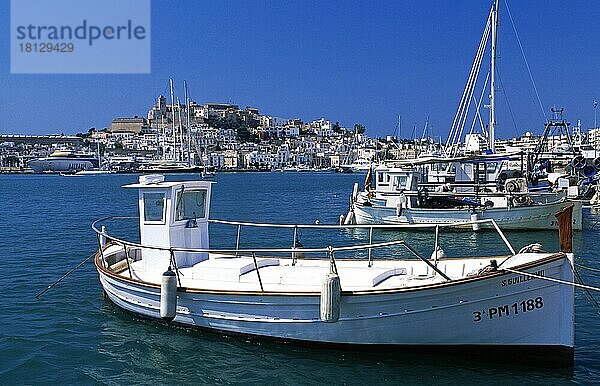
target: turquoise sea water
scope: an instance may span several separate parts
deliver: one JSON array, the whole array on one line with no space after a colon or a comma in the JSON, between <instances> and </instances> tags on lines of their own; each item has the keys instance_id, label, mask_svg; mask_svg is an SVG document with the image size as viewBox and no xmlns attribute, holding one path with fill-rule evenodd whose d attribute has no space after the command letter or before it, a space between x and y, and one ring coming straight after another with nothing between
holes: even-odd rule
<instances>
[{"instance_id":1,"label":"turquoise sea water","mask_svg":"<svg viewBox=\"0 0 600 386\"><path fill-rule=\"evenodd\" d=\"M512 364L479 361L476 357L406 353L307 348L197 331L137 318L120 310L103 298L97 275L91 263L86 264L39 299L33 297L97 248L95 236L89 225L94 219L110 215L137 215L137 192L119 187L137 180L137 175L119 175L68 177L37 175L2 175L0 179L0 342L0 384L137 384L160 383L369 384L387 382L410 384L420 383L453 384L459 383L528 384L600 383L600 330L598 310L592 307L580 290L576 291L576 347L574 368L557 369L520 365L518 357ZM285 223L336 223L347 207L352 184L364 177L357 175L294 173L224 173L217 176L213 194L212 218ZM449 233L440 240L449 255L460 252L474 254L490 250L505 253L502 244L490 233L467 233ZM590 225L599 219L588 213L584 222L588 229L574 235L577 263L600 269L600 239ZM300 235L306 247L362 240L369 232L336 232ZM553 232L512 232L507 235L516 248L540 240L547 251L557 249L557 235ZM265 244L290 247L292 232L278 236L243 229L242 246ZM211 241L215 246L235 247L235 229L216 226L211 229ZM416 238L417 249L424 254L431 253L432 239L429 233L400 236ZM135 233L135 226L113 224L108 230L131 236ZM600 277L581 271L587 283L600 286ZM391 232L376 234L374 240L388 240L399 236ZM189 176L167 176L171 179L189 179ZM440 320L439 328L452 328Z\"/></svg>"}]
</instances>

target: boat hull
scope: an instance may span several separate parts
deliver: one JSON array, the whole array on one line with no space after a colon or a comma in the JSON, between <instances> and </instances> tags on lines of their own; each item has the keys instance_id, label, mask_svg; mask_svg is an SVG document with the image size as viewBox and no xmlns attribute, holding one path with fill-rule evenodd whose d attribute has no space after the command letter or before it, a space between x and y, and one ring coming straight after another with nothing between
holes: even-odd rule
<instances>
[{"instance_id":1,"label":"boat hull","mask_svg":"<svg viewBox=\"0 0 600 386\"><path fill-rule=\"evenodd\" d=\"M45 173L76 172L82 170L90 170L98 167L98 160L94 158L71 158L49 157L47 158L37 159L29 161L28 166L36 173Z\"/></svg>"},{"instance_id":2,"label":"boat hull","mask_svg":"<svg viewBox=\"0 0 600 386\"><path fill-rule=\"evenodd\" d=\"M357 224L447 224L473 221L474 219L481 220L488 220L492 219L504 230L515 230L526 229L541 230L558 229L558 222L554 215L558 211L571 204L571 202L560 201L551 203L528 206L505 208L471 209L430 209L410 208L402 209L399 217L396 208L375 205L369 206L354 204L353 209ZM582 230L582 203L573 203L573 230ZM492 226L488 224L479 224L480 228ZM473 225L469 224L465 227L473 230ZM477 216L472 217L473 213Z\"/></svg>"},{"instance_id":3,"label":"boat hull","mask_svg":"<svg viewBox=\"0 0 600 386\"><path fill-rule=\"evenodd\" d=\"M573 318L573 287L520 275L499 272L487 276L463 279L453 282L408 289L355 292L343 292L339 320L331 324L320 320L320 293L224 292L185 288L179 288L177 310L174 322L188 326L285 340L341 345L443 346L489 346L542 347L559 352L572 352L574 343ZM108 297L119 307L142 316L160 319L160 285L127 278L113 273L102 267L97 257L96 264L102 286ZM564 254L522 269L528 272L568 281L574 280L570 261Z\"/></svg>"}]
</instances>

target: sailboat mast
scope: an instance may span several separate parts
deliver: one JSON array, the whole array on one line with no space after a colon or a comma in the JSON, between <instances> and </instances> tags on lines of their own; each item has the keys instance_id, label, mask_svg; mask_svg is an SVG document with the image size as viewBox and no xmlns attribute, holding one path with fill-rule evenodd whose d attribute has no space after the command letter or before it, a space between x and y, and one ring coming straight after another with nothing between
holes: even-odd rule
<instances>
[{"instance_id":1,"label":"sailboat mast","mask_svg":"<svg viewBox=\"0 0 600 386\"><path fill-rule=\"evenodd\" d=\"M174 99L173 84L173 80L171 77L170 82L170 95L171 99L172 117L172 127L173 145L172 152L174 159L174 161L177 161L176 150L176 138L175 117L175 104Z\"/></svg>"},{"instance_id":2,"label":"sailboat mast","mask_svg":"<svg viewBox=\"0 0 600 386\"><path fill-rule=\"evenodd\" d=\"M189 97L187 81L185 79L184 82L185 95L186 111L186 123L187 145L187 156L188 166L191 166L190 151L191 142L190 115L190 99Z\"/></svg>"},{"instance_id":3,"label":"sailboat mast","mask_svg":"<svg viewBox=\"0 0 600 386\"><path fill-rule=\"evenodd\" d=\"M165 140L166 135L164 123L164 115L161 111L161 133L162 153L162 157L163 161L166 161L166 154L165 150L166 146L166 138Z\"/></svg>"},{"instance_id":4,"label":"sailboat mast","mask_svg":"<svg viewBox=\"0 0 600 386\"><path fill-rule=\"evenodd\" d=\"M98 139L96 142L97 146L98 160L98 169L101 169L102 165L102 161L100 151L100 142Z\"/></svg>"},{"instance_id":5,"label":"sailboat mast","mask_svg":"<svg viewBox=\"0 0 600 386\"><path fill-rule=\"evenodd\" d=\"M495 127L496 123L495 112L495 72L497 40L498 18L498 12L499 0L495 0L491 14L491 54L490 77L490 98L489 131L488 137L489 147L492 153L495 153Z\"/></svg>"},{"instance_id":6,"label":"sailboat mast","mask_svg":"<svg viewBox=\"0 0 600 386\"><path fill-rule=\"evenodd\" d=\"M183 149L184 144L183 141L183 132L181 114L181 106L180 101L178 96L177 98L178 114L179 130L180 146L178 150L179 156L179 161L183 161L184 150Z\"/></svg>"}]
</instances>

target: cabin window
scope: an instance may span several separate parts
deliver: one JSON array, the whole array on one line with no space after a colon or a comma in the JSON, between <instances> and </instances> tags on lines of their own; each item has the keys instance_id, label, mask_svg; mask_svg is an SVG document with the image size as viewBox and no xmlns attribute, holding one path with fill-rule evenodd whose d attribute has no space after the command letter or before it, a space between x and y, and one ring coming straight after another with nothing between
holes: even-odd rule
<instances>
[{"instance_id":1,"label":"cabin window","mask_svg":"<svg viewBox=\"0 0 600 386\"><path fill-rule=\"evenodd\" d=\"M175 216L176 221L200 218L205 217L205 204L207 192L206 190L188 190L190 191L178 192L177 196Z\"/></svg>"},{"instance_id":2,"label":"cabin window","mask_svg":"<svg viewBox=\"0 0 600 386\"><path fill-rule=\"evenodd\" d=\"M396 189L397 190L406 189L407 181L407 176L396 176L395 179L394 185Z\"/></svg>"},{"instance_id":3,"label":"cabin window","mask_svg":"<svg viewBox=\"0 0 600 386\"><path fill-rule=\"evenodd\" d=\"M144 222L164 222L165 193L143 193L144 213Z\"/></svg>"}]
</instances>

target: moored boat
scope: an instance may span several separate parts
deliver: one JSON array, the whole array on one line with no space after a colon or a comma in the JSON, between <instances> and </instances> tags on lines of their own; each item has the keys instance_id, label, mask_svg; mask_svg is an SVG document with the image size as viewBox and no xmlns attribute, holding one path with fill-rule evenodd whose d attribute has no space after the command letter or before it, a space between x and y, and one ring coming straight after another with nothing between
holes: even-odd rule
<instances>
[{"instance_id":1,"label":"moored boat","mask_svg":"<svg viewBox=\"0 0 600 386\"><path fill-rule=\"evenodd\" d=\"M243 226L265 227L270 225L209 220L212 182L206 181L164 182L163 178L143 176L140 183L124 186L138 190L140 243L130 242L109 234L100 226L106 219L93 223L101 246L95 258L95 263L104 292L117 306L143 316L218 331L309 343L363 346L415 346L433 348L457 347L470 350L532 349L572 360L574 342L573 317L574 297L573 286L563 284L573 283L573 255L566 241L561 252L542 252L539 245L531 245L517 252L499 230L510 252L503 256L447 257L439 253L437 235L432 258L422 257L405 239L359 245L300 248L295 236L292 248L239 248L239 230ZM230 249L211 249L209 242L209 224L227 223L238 227L237 247ZM314 228L321 229L368 228L371 233L376 226L278 225L285 231ZM387 248L403 248L387 258L373 258L374 252ZM562 219L566 227L571 221ZM562 238L570 241L570 233ZM340 254L351 254L347 259Z\"/></svg>"},{"instance_id":2,"label":"moored boat","mask_svg":"<svg viewBox=\"0 0 600 386\"><path fill-rule=\"evenodd\" d=\"M467 224L459 229L471 229L490 228L490 224L469 223L474 220L493 220L504 229L521 229L540 230L557 229L558 223L553 214L573 203L573 229L582 230L582 203L568 201L564 191L552 192L530 191L525 178L507 178L508 170L492 174L493 178L490 182L484 174L482 182L478 175L472 172L477 169L469 163L469 173L463 173L464 166L459 163L450 183L434 184L423 182L424 175L415 168L392 167L382 166L375 169L373 178L368 177L363 190L359 190L358 183L354 187L350 199L350 209L341 221L350 224L444 224L461 222ZM375 186L371 187L371 179L375 179Z\"/></svg>"},{"instance_id":3,"label":"moored boat","mask_svg":"<svg viewBox=\"0 0 600 386\"><path fill-rule=\"evenodd\" d=\"M74 173L83 170L90 170L99 167L99 159L92 153L87 153L77 152L70 150L57 150L47 157L39 158L29 161L28 166L36 173Z\"/></svg>"}]
</instances>

